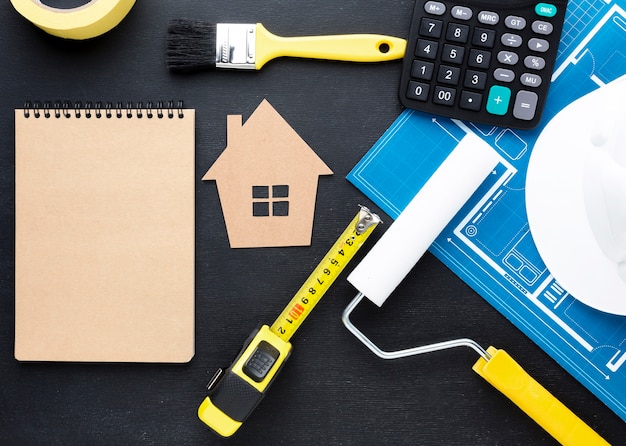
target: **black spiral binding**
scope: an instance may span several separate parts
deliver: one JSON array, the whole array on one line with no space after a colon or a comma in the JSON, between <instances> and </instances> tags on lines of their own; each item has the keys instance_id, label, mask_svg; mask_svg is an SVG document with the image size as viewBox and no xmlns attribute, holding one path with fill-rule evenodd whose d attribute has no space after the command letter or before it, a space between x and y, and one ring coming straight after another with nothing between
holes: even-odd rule
<instances>
[{"instance_id":1,"label":"black spiral binding","mask_svg":"<svg viewBox=\"0 0 626 446\"><path fill-rule=\"evenodd\" d=\"M79 118L83 116L88 119L95 117L96 119L107 118L131 118L135 117L139 119L146 117L151 120L155 116L160 119L165 117L172 119L176 116L181 119L184 118L184 112L183 101L179 100L175 105L174 101L168 101L166 105L164 101L152 102L147 102L144 108L144 103L122 102L86 102L83 106L83 102L61 101L53 101L35 102L27 101L24 105L24 116L28 119L31 115L35 118L43 117L47 119L52 117L57 118L68 118L72 117Z\"/></svg>"}]
</instances>

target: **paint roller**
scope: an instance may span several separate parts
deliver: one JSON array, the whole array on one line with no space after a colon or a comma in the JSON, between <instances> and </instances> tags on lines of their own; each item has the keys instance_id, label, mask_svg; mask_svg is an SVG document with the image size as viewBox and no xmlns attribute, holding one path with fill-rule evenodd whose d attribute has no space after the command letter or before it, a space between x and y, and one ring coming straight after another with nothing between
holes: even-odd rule
<instances>
[{"instance_id":1,"label":"paint roller","mask_svg":"<svg viewBox=\"0 0 626 446\"><path fill-rule=\"evenodd\" d=\"M376 355L384 359L395 359L457 347L470 347L481 356L472 369L510 399L563 445L604 445L608 443L535 380L510 356L503 350L492 347L485 349L476 342L466 338L456 339L395 351L383 351L350 321L350 315L364 297L381 307L443 230L498 164L499 157L495 150L473 133L468 133L460 142L400 214L396 220L348 277L348 281L358 290L358 294L346 308L342 317L344 325L366 346Z\"/></svg>"}]
</instances>

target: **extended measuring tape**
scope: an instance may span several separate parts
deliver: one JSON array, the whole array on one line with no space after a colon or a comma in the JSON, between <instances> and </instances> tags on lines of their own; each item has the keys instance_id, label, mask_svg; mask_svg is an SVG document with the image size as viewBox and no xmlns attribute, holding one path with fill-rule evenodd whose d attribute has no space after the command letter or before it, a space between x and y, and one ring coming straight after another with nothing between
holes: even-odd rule
<instances>
[{"instance_id":1,"label":"extended measuring tape","mask_svg":"<svg viewBox=\"0 0 626 446\"><path fill-rule=\"evenodd\" d=\"M380 221L379 217L364 207L359 212L294 296L276 320L271 326L263 325L253 331L232 363L226 370L219 369L208 385L209 394L198 408L198 417L218 434L227 437L233 435L261 400L288 357L291 350L290 339L356 253Z\"/></svg>"}]
</instances>

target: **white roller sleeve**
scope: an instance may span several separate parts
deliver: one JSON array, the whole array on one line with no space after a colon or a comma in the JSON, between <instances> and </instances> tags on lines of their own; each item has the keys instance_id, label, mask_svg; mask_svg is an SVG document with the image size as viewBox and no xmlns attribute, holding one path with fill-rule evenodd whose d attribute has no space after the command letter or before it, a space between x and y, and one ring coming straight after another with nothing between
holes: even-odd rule
<instances>
[{"instance_id":1,"label":"white roller sleeve","mask_svg":"<svg viewBox=\"0 0 626 446\"><path fill-rule=\"evenodd\" d=\"M495 150L473 133L468 133L429 179L372 249L348 277L348 281L376 305L381 306L409 272L437 237L476 190L498 163L499 158Z\"/></svg>"}]
</instances>

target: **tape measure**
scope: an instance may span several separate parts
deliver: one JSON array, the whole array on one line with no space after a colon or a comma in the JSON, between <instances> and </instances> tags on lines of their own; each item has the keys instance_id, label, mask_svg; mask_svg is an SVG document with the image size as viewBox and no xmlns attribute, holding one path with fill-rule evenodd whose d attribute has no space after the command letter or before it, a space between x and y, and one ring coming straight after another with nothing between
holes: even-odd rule
<instances>
[{"instance_id":1,"label":"tape measure","mask_svg":"<svg viewBox=\"0 0 626 446\"><path fill-rule=\"evenodd\" d=\"M253 331L230 366L226 370L218 369L208 386L209 393L198 409L198 417L220 436L228 437L234 434L258 404L289 356L291 349L290 339L379 223L381 219L364 207L361 209L271 326L263 325Z\"/></svg>"}]
</instances>

